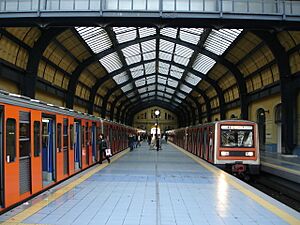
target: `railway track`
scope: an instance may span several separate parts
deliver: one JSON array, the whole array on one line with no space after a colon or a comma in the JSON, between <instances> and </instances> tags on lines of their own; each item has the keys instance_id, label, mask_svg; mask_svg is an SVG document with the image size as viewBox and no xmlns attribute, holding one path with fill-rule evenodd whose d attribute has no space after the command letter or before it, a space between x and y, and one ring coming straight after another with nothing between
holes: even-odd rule
<instances>
[{"instance_id":1,"label":"railway track","mask_svg":"<svg viewBox=\"0 0 300 225\"><path fill-rule=\"evenodd\" d=\"M250 180L248 183L252 186L265 193L286 205L287 205L292 208L299 212L300 212L300 184L296 183L268 173L262 172L261 171L260 175Z\"/></svg>"}]
</instances>

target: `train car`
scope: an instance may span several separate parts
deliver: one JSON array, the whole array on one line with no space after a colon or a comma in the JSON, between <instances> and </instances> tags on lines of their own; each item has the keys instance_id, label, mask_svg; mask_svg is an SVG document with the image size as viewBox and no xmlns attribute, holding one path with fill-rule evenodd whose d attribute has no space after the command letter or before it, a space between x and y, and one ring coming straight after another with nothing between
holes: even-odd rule
<instances>
[{"instance_id":1,"label":"train car","mask_svg":"<svg viewBox=\"0 0 300 225\"><path fill-rule=\"evenodd\" d=\"M71 176L99 162L100 158L99 147L97 143L97 139L100 133L104 133L108 140L113 154L120 152L128 147L128 135L135 132L133 128L83 113L61 107L56 106L22 96L0 91L0 213L17 204Z\"/></svg>"},{"instance_id":2,"label":"train car","mask_svg":"<svg viewBox=\"0 0 300 225\"><path fill-rule=\"evenodd\" d=\"M245 176L249 174L253 175L259 174L260 162L258 131L257 124L254 122L243 120L223 120L201 125L168 131L169 140L180 147L205 160L223 169L236 175Z\"/></svg>"}]
</instances>

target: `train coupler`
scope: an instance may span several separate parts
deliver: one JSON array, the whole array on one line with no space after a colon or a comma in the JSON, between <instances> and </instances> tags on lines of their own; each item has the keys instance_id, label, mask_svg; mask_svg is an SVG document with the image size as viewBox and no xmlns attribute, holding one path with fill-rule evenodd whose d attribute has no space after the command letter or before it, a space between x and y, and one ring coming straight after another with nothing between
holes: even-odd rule
<instances>
[{"instance_id":1,"label":"train coupler","mask_svg":"<svg viewBox=\"0 0 300 225\"><path fill-rule=\"evenodd\" d=\"M242 164L234 164L236 165L232 165L232 172L235 173L240 174L245 172L246 170L246 166Z\"/></svg>"}]
</instances>

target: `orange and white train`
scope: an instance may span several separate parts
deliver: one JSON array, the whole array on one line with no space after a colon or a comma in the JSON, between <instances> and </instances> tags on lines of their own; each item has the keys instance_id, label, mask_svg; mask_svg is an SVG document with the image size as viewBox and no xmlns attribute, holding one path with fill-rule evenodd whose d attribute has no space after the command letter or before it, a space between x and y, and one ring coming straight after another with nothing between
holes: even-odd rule
<instances>
[{"instance_id":1,"label":"orange and white train","mask_svg":"<svg viewBox=\"0 0 300 225\"><path fill-rule=\"evenodd\" d=\"M136 133L135 129L124 125L102 119L97 117L56 106L22 96L0 91L0 213L17 204L71 176L99 162L100 158L100 154L97 142L97 138L101 132L107 139L113 154L120 152L128 147L128 135Z\"/></svg>"},{"instance_id":2,"label":"orange and white train","mask_svg":"<svg viewBox=\"0 0 300 225\"><path fill-rule=\"evenodd\" d=\"M217 166L218 167L234 174L241 175L251 174L252 175L259 174L260 166L260 161L258 131L257 123L244 120L223 120L195 126L173 130L168 131L169 140L180 147L189 152Z\"/></svg>"}]
</instances>

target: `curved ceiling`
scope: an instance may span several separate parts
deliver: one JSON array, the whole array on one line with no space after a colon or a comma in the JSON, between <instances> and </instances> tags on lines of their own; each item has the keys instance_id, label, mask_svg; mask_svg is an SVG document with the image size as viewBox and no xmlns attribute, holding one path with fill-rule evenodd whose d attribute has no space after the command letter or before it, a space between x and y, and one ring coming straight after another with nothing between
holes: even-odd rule
<instances>
[{"instance_id":1,"label":"curved ceiling","mask_svg":"<svg viewBox=\"0 0 300 225\"><path fill-rule=\"evenodd\" d=\"M137 101L141 103L157 100L162 101L175 106L182 104L193 111L193 107L188 104L184 104L188 98L192 99L191 92L197 90L200 96L204 94L197 86L202 79L215 88L217 93L221 91L215 80L211 79L207 74L225 52L242 32L242 29L222 29L218 30L207 28L173 28L169 27L160 29L152 27L108 27L104 28L98 27L76 27L75 29L88 46L93 51L94 55L84 61L80 71L82 71L97 60L106 70L108 75L98 80L93 87L95 95L100 86L106 81L112 78L116 84L115 88L110 89L106 94L102 103L106 105L109 97L119 90L122 89L122 95L126 95L128 101L133 103ZM106 115L106 108L102 108L102 116ZM93 100L94 96L89 100Z\"/></svg>"}]
</instances>

